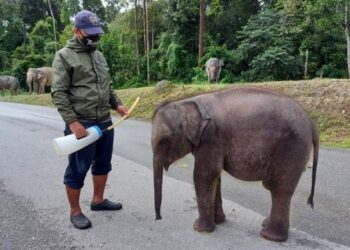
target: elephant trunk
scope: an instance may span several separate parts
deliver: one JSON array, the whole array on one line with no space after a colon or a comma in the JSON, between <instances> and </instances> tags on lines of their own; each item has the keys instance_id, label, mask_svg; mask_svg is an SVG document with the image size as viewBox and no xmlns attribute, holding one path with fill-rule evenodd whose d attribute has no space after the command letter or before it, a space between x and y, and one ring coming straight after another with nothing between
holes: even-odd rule
<instances>
[{"instance_id":1,"label":"elephant trunk","mask_svg":"<svg viewBox=\"0 0 350 250\"><path fill-rule=\"evenodd\" d=\"M162 218L160 212L162 197L162 190L163 170L163 162L156 158L158 157L154 157L153 163L154 185L154 198L155 204L156 220L160 220Z\"/></svg>"}]
</instances>

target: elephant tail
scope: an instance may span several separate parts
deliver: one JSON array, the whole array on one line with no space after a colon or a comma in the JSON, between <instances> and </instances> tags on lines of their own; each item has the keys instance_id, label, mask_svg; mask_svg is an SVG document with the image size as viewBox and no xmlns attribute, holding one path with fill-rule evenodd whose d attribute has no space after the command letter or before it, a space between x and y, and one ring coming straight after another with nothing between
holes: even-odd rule
<instances>
[{"instance_id":1,"label":"elephant tail","mask_svg":"<svg viewBox=\"0 0 350 250\"><path fill-rule=\"evenodd\" d=\"M316 174L318 161L319 145L319 137L315 124L313 124L313 157L312 176L312 183L311 192L307 202L311 207L312 208L314 208L314 204L313 200L315 188L316 178Z\"/></svg>"}]
</instances>

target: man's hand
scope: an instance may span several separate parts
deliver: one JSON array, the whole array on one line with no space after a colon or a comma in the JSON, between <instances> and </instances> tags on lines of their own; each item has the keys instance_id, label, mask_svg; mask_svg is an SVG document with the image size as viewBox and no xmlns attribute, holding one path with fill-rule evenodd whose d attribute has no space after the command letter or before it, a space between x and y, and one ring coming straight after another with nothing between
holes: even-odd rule
<instances>
[{"instance_id":1,"label":"man's hand","mask_svg":"<svg viewBox=\"0 0 350 250\"><path fill-rule=\"evenodd\" d=\"M128 109L125 107L121 105L120 105L116 108L116 112L122 117L126 115L128 115Z\"/></svg>"},{"instance_id":2,"label":"man's hand","mask_svg":"<svg viewBox=\"0 0 350 250\"><path fill-rule=\"evenodd\" d=\"M85 128L83 126L79 121L75 121L70 124L69 123L69 127L72 132L76 137L78 139L82 138L83 137L87 136L87 132Z\"/></svg>"}]
</instances>

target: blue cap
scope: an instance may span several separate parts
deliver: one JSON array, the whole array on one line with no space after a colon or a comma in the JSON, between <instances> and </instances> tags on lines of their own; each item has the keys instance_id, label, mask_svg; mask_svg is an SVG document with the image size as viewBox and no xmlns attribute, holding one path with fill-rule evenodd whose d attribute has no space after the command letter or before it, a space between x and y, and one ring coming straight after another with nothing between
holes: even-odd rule
<instances>
[{"instance_id":1,"label":"blue cap","mask_svg":"<svg viewBox=\"0 0 350 250\"><path fill-rule=\"evenodd\" d=\"M75 17L75 28L81 29L82 30L89 35L92 35L104 33L101 27L100 20L97 15L91 12L86 10L81 10L83 11L78 12Z\"/></svg>"}]
</instances>

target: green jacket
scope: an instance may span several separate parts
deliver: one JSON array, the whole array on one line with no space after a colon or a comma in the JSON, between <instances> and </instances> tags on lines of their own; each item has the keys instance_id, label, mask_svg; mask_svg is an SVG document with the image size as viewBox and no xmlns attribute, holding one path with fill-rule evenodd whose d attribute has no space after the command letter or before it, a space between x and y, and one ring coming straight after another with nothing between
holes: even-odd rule
<instances>
[{"instance_id":1,"label":"green jacket","mask_svg":"<svg viewBox=\"0 0 350 250\"><path fill-rule=\"evenodd\" d=\"M106 60L100 51L88 51L73 38L65 47L57 52L52 66L53 72L53 80L51 90L51 94L53 101L64 121L68 124L78 120L104 121L110 117L110 109L116 109L117 106L122 105L113 88L108 66Z\"/></svg>"}]
</instances>

